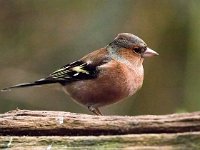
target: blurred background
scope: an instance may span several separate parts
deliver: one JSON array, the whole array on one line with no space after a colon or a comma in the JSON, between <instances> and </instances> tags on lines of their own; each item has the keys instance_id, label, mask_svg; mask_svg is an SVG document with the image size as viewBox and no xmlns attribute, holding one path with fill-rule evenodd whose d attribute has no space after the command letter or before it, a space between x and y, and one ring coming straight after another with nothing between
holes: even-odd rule
<instances>
[{"instance_id":1,"label":"blurred background","mask_svg":"<svg viewBox=\"0 0 200 150\"><path fill-rule=\"evenodd\" d=\"M102 109L103 114L130 115L157 114L166 114L170 113L200 111L200 4L199 0L139 0L61 0L57 1L53 0L0 0L0 89L15 84L33 81L44 77L53 71L70 62L80 58L91 51L105 46L115 38L118 33L125 32L132 33L142 38L149 46L160 54L159 57L145 59L144 65L145 71L145 80L142 88L138 93L124 101L113 105L108 106ZM88 110L76 104L56 86L45 86L41 88L16 89L10 92L0 92L0 113L15 109L48 110L67 111L81 113L90 113Z\"/></svg>"}]
</instances>

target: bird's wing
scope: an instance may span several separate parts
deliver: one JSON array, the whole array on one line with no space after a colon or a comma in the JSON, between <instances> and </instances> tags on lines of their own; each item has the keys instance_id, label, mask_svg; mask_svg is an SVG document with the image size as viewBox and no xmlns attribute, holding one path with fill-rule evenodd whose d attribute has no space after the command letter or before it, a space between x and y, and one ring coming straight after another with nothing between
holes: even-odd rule
<instances>
[{"instance_id":1,"label":"bird's wing","mask_svg":"<svg viewBox=\"0 0 200 150\"><path fill-rule=\"evenodd\" d=\"M50 80L50 79L55 81L55 80L62 84L64 84L75 81L80 80L84 80L97 78L98 75L100 70L97 68L101 65L106 63L108 62L104 60L98 63L93 63L87 62L80 60L79 60L72 63L66 65L50 74L46 79L46 80Z\"/></svg>"},{"instance_id":2,"label":"bird's wing","mask_svg":"<svg viewBox=\"0 0 200 150\"><path fill-rule=\"evenodd\" d=\"M66 65L50 74L49 77L45 78L48 80L49 79L56 80L62 84L68 83L73 81L82 80L93 79L97 77L99 73L99 66L106 63L110 61L109 57L107 55L106 49L99 49L101 50L94 51L81 59L72 63Z\"/></svg>"},{"instance_id":3,"label":"bird's wing","mask_svg":"<svg viewBox=\"0 0 200 150\"><path fill-rule=\"evenodd\" d=\"M98 73L96 66L92 65L80 60L79 60L72 63L66 65L50 74L48 78L51 78L56 80L71 81L78 80L89 79L96 78Z\"/></svg>"}]
</instances>

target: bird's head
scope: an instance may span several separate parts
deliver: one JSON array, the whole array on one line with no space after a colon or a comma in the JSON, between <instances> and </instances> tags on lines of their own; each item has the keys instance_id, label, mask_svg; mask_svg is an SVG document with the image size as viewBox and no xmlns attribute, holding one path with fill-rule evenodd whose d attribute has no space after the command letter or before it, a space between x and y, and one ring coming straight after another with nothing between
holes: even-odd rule
<instances>
[{"instance_id":1,"label":"bird's head","mask_svg":"<svg viewBox=\"0 0 200 150\"><path fill-rule=\"evenodd\" d=\"M143 40L136 36L130 33L120 33L114 40L114 41L109 44L110 46L117 47L118 50L119 48L131 50L131 54L133 52L135 54L143 58L145 57L149 57L159 55L158 53L147 47L147 45Z\"/></svg>"}]
</instances>

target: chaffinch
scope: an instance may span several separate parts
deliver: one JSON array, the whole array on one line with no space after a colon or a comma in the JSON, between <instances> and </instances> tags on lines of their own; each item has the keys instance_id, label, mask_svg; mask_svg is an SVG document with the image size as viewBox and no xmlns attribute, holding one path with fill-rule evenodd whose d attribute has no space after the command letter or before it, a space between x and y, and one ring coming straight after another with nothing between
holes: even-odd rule
<instances>
[{"instance_id":1,"label":"chaffinch","mask_svg":"<svg viewBox=\"0 0 200 150\"><path fill-rule=\"evenodd\" d=\"M112 42L105 47L99 49L92 52L80 59L76 61L66 65L59 69L55 71L45 78L36 81L31 83L24 83L16 85L4 89L1 91L6 91L14 88L18 88L34 86L48 84L58 83L62 85L64 91L68 94L77 102L85 106L92 112L97 115L102 115L99 109L99 107L115 103L127 97L132 95L138 91L141 87L143 83L144 72L142 62L143 64L144 57L149 57L154 56L159 54L149 48L148 48L146 43L141 39L133 34L127 33L120 33Z\"/></svg>"}]
</instances>

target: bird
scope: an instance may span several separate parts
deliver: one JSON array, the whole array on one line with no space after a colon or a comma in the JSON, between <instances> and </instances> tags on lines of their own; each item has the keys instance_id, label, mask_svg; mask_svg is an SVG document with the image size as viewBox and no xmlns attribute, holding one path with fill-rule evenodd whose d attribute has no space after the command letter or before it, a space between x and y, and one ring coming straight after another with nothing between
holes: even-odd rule
<instances>
[{"instance_id":1,"label":"bird","mask_svg":"<svg viewBox=\"0 0 200 150\"><path fill-rule=\"evenodd\" d=\"M29 83L25 83L19 84L2 89L1 91L8 91L12 89L19 88L23 88L28 87L59 83L62 87L63 91L67 94L76 102L88 108L88 110L97 115L102 115L102 114L99 108L108 105L121 101L128 97L133 95L142 87L144 76L143 62L145 57L158 56L156 55L160 55L155 51L149 48L145 42L142 39L135 35L130 33L119 33L116 38L106 46L97 50L91 52L80 59L64 66L53 72L44 78Z\"/></svg>"}]
</instances>

